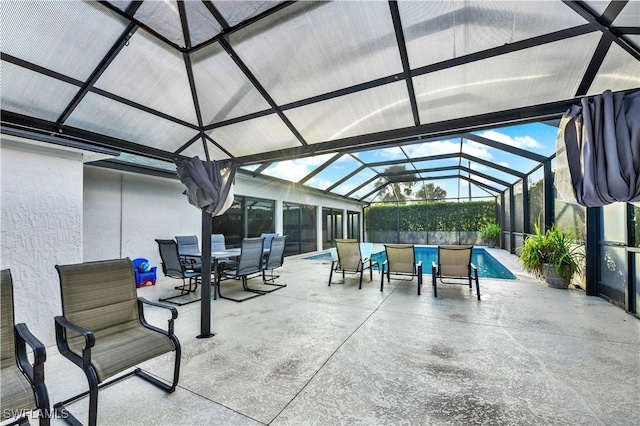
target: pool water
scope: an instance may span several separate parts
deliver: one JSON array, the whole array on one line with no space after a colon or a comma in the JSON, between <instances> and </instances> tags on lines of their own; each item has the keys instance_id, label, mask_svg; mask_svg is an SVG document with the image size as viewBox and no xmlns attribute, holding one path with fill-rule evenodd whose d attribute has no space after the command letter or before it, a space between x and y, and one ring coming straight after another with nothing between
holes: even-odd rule
<instances>
[{"instance_id":1,"label":"pool water","mask_svg":"<svg viewBox=\"0 0 640 426\"><path fill-rule=\"evenodd\" d=\"M499 279L516 279L515 275L504 266L486 251L482 248L473 248L472 255L472 262L478 269L478 273L479 277ZM437 262L437 255L438 251L437 247L416 246L415 249L417 261L422 261L423 269L423 273L430 274L432 262ZM330 253L323 253L304 258L311 260L331 260ZM382 252L372 254L372 261L378 261L381 266L386 259L386 254Z\"/></svg>"}]
</instances>

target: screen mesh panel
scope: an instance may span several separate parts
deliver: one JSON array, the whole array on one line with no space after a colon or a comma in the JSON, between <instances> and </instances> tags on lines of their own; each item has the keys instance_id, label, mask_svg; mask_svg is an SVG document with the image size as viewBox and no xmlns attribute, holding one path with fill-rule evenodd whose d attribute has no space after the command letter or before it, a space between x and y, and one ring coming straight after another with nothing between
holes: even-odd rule
<instances>
[{"instance_id":1,"label":"screen mesh panel","mask_svg":"<svg viewBox=\"0 0 640 426\"><path fill-rule=\"evenodd\" d=\"M586 23L586 21L560 2L527 1L487 1L443 2L439 1L415 2L398 2L411 67L415 68L466 55L499 46Z\"/></svg>"},{"instance_id":2,"label":"screen mesh panel","mask_svg":"<svg viewBox=\"0 0 640 426\"><path fill-rule=\"evenodd\" d=\"M175 0L164 0L162 1L144 1L135 14L135 18L137 19L172 42L184 48L185 44L177 3Z\"/></svg>"},{"instance_id":3,"label":"screen mesh panel","mask_svg":"<svg viewBox=\"0 0 640 426\"><path fill-rule=\"evenodd\" d=\"M273 163L263 171L263 174L294 182L298 182L307 175L333 157L333 154L325 154L316 156L298 159L287 160Z\"/></svg>"},{"instance_id":4,"label":"screen mesh panel","mask_svg":"<svg viewBox=\"0 0 640 426\"><path fill-rule=\"evenodd\" d=\"M585 35L551 43L533 48L502 55L415 77L413 81L422 123L438 122L468 116L573 98L600 38L599 34L591 33Z\"/></svg>"},{"instance_id":5,"label":"screen mesh panel","mask_svg":"<svg viewBox=\"0 0 640 426\"><path fill-rule=\"evenodd\" d=\"M195 135L197 131L178 124L93 93L88 93L66 122L68 125L122 139L151 147L173 152L183 145Z\"/></svg>"},{"instance_id":6,"label":"screen mesh panel","mask_svg":"<svg viewBox=\"0 0 640 426\"><path fill-rule=\"evenodd\" d=\"M2 60L1 68L2 83L0 93L0 102L2 109L51 121L56 121L79 90L79 87L57 80Z\"/></svg>"},{"instance_id":7,"label":"screen mesh panel","mask_svg":"<svg viewBox=\"0 0 640 426\"><path fill-rule=\"evenodd\" d=\"M328 3L314 2L298 2L230 36L230 40L239 57L244 61L277 103L288 103L403 71L401 64L388 4L384 2L332 2Z\"/></svg>"},{"instance_id":8,"label":"screen mesh panel","mask_svg":"<svg viewBox=\"0 0 640 426\"><path fill-rule=\"evenodd\" d=\"M189 1L184 2L187 18L191 42L191 46L195 46L214 37L222 31L222 26L217 22L204 4L200 1Z\"/></svg>"},{"instance_id":9,"label":"screen mesh panel","mask_svg":"<svg viewBox=\"0 0 640 426\"><path fill-rule=\"evenodd\" d=\"M640 61L636 60L620 47L616 44L612 44L599 69L598 73L590 87L588 93L590 95L595 94L599 94L606 90L611 90L615 91L636 88L640 85Z\"/></svg>"},{"instance_id":10,"label":"screen mesh panel","mask_svg":"<svg viewBox=\"0 0 640 426\"><path fill-rule=\"evenodd\" d=\"M96 83L96 87L102 89L195 125L198 124L193 100L184 61L181 54L142 30L138 30L125 46Z\"/></svg>"},{"instance_id":11,"label":"screen mesh panel","mask_svg":"<svg viewBox=\"0 0 640 426\"><path fill-rule=\"evenodd\" d=\"M118 17L97 2L42 1L2 1L2 52L18 57L40 66L80 80L86 80L97 66L123 32L126 26L123 19Z\"/></svg>"},{"instance_id":12,"label":"screen mesh panel","mask_svg":"<svg viewBox=\"0 0 640 426\"><path fill-rule=\"evenodd\" d=\"M413 125L413 120L405 82L398 82L370 89L286 111L286 115L303 136L307 142L314 143L409 126Z\"/></svg>"},{"instance_id":13,"label":"screen mesh panel","mask_svg":"<svg viewBox=\"0 0 640 426\"><path fill-rule=\"evenodd\" d=\"M198 99L201 108L203 123L206 125L264 110L269 109L269 104L217 42L210 46L196 51L192 56L192 63L196 87L198 91Z\"/></svg>"},{"instance_id":14,"label":"screen mesh panel","mask_svg":"<svg viewBox=\"0 0 640 426\"><path fill-rule=\"evenodd\" d=\"M300 143L295 137L281 119L275 114L266 116L246 121L241 123L233 124L215 129L207 133L222 146L234 156L241 156L254 154L262 152L301 146Z\"/></svg>"}]
</instances>

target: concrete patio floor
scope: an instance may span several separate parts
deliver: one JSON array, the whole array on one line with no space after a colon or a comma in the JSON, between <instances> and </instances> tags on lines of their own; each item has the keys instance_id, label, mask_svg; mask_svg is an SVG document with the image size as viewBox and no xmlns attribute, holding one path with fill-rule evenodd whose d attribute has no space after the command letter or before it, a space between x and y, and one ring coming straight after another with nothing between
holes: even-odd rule
<instances>
[{"instance_id":1,"label":"concrete patio floor","mask_svg":"<svg viewBox=\"0 0 640 426\"><path fill-rule=\"evenodd\" d=\"M549 289L522 272L515 257L499 249L490 252L519 277L514 281L481 279L481 302L464 286L439 287L439 298L434 298L428 269L421 296L417 296L415 282L394 280L380 293L380 277L377 270L371 283L366 274L360 291L356 277L334 277L334 284L327 286L330 261L302 259L307 255L286 258L278 282L288 284L287 288L241 303L223 300L212 301L211 327L217 336L207 339L195 339L200 332L200 302L179 307L176 332L184 349L178 390L170 395L134 376L100 391L98 424L113 425L423 425L636 425L640 409L640 320L599 298L586 296L583 291ZM54 346L47 349L46 380L52 404L87 389L87 381L79 368L60 356ZM175 292L176 280L162 278L157 285L138 288L138 295L154 300ZM166 355L140 365L144 370L169 380L174 357ZM146 309L149 321L166 328L166 313L159 308ZM86 399L67 406L79 419L86 421L88 403ZM237 285L227 282L222 285L229 289ZM63 424L61 419L53 419L52 424Z\"/></svg>"}]
</instances>

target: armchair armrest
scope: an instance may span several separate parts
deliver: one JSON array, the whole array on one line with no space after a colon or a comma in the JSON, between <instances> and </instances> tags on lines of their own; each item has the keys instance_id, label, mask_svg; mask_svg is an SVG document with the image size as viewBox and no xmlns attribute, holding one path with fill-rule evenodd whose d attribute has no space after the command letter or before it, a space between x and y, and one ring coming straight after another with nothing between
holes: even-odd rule
<instances>
[{"instance_id":1,"label":"armchair armrest","mask_svg":"<svg viewBox=\"0 0 640 426\"><path fill-rule=\"evenodd\" d=\"M422 261L418 261L416 264L417 273L420 274L422 274L423 267L422 266Z\"/></svg>"},{"instance_id":2,"label":"armchair armrest","mask_svg":"<svg viewBox=\"0 0 640 426\"><path fill-rule=\"evenodd\" d=\"M438 266L436 262L432 262L432 274L434 274L434 276L437 272Z\"/></svg>"},{"instance_id":3,"label":"armchair armrest","mask_svg":"<svg viewBox=\"0 0 640 426\"><path fill-rule=\"evenodd\" d=\"M19 364L22 370L27 376L34 386L44 382L44 363L46 360L46 350L44 344L31 333L25 323L15 324L15 332L17 356ZM30 363L26 352L26 344L28 344L32 350L34 359L33 364Z\"/></svg>"},{"instance_id":4,"label":"armchair armrest","mask_svg":"<svg viewBox=\"0 0 640 426\"><path fill-rule=\"evenodd\" d=\"M178 311L176 307L171 306L161 303L149 301L148 299L142 297L138 297L139 318L144 327L151 329L169 336L174 336L174 321L178 316ZM153 326L147 322L144 316L144 304L148 305L163 308L169 310L171 313L171 317L168 321L168 330L163 330L157 327Z\"/></svg>"},{"instance_id":5,"label":"armchair armrest","mask_svg":"<svg viewBox=\"0 0 640 426\"><path fill-rule=\"evenodd\" d=\"M55 320L56 340L58 348L61 354L69 359L80 367L84 368L91 363L91 349L95 344L95 336L92 331L79 326L68 321L62 316L57 316L53 319ZM85 346L82 350L82 357L80 357L70 350L67 340L67 329L82 335L85 341Z\"/></svg>"},{"instance_id":6,"label":"armchair armrest","mask_svg":"<svg viewBox=\"0 0 640 426\"><path fill-rule=\"evenodd\" d=\"M476 266L472 263L471 262L469 266L470 268L470 272L473 272L477 278L478 274L478 270Z\"/></svg>"}]
</instances>

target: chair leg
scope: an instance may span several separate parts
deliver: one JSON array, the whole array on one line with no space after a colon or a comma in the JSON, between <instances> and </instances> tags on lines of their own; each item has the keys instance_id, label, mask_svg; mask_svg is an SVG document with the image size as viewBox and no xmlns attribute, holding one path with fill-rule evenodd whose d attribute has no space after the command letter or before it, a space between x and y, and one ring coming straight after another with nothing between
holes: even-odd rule
<instances>
[{"instance_id":1,"label":"chair leg","mask_svg":"<svg viewBox=\"0 0 640 426\"><path fill-rule=\"evenodd\" d=\"M384 263L381 267L381 282L380 289L381 293L383 291L384 279Z\"/></svg>"},{"instance_id":2,"label":"chair leg","mask_svg":"<svg viewBox=\"0 0 640 426\"><path fill-rule=\"evenodd\" d=\"M248 285L248 279L246 275L242 277L243 289L246 291L259 294L259 295L263 295L267 293L266 291L259 290L250 288Z\"/></svg>"},{"instance_id":3,"label":"chair leg","mask_svg":"<svg viewBox=\"0 0 640 426\"><path fill-rule=\"evenodd\" d=\"M336 271L337 271L337 263L336 261L332 261L331 267L329 280L329 284L327 285L331 286L332 276L333 272Z\"/></svg>"},{"instance_id":4,"label":"chair leg","mask_svg":"<svg viewBox=\"0 0 640 426\"><path fill-rule=\"evenodd\" d=\"M273 271L273 269L271 269L270 278L266 279L266 271L264 270L262 271L263 283L265 285L276 286L277 288L270 290L263 290L263 292L268 293L273 292L287 286L287 284L276 284L275 281L279 276L278 274L274 276ZM267 282L270 281L272 282Z\"/></svg>"},{"instance_id":5,"label":"chair leg","mask_svg":"<svg viewBox=\"0 0 640 426\"><path fill-rule=\"evenodd\" d=\"M241 299L237 299L229 297L223 295L221 291L221 287L218 283L218 296L223 299L229 300L240 303L241 302L255 298L261 296L262 296L266 293L257 293L249 297L248 297ZM246 277L243 277L243 289L247 290L246 289L246 285L245 281Z\"/></svg>"},{"instance_id":6,"label":"chair leg","mask_svg":"<svg viewBox=\"0 0 640 426\"><path fill-rule=\"evenodd\" d=\"M434 292L434 297L437 297L437 272L434 267L433 269L432 267L432 284Z\"/></svg>"},{"instance_id":7,"label":"chair leg","mask_svg":"<svg viewBox=\"0 0 640 426\"><path fill-rule=\"evenodd\" d=\"M362 285L363 276L363 272L364 272L362 268L361 268L360 272L359 289L361 289Z\"/></svg>"},{"instance_id":8,"label":"chair leg","mask_svg":"<svg viewBox=\"0 0 640 426\"><path fill-rule=\"evenodd\" d=\"M476 273L475 280L476 284L477 300L480 300L480 293L479 282L477 274Z\"/></svg>"},{"instance_id":9,"label":"chair leg","mask_svg":"<svg viewBox=\"0 0 640 426\"><path fill-rule=\"evenodd\" d=\"M422 271L422 267L418 267L420 268L417 268L417 288L418 286L417 292L419 296L421 293L421 289L423 280Z\"/></svg>"}]
</instances>

